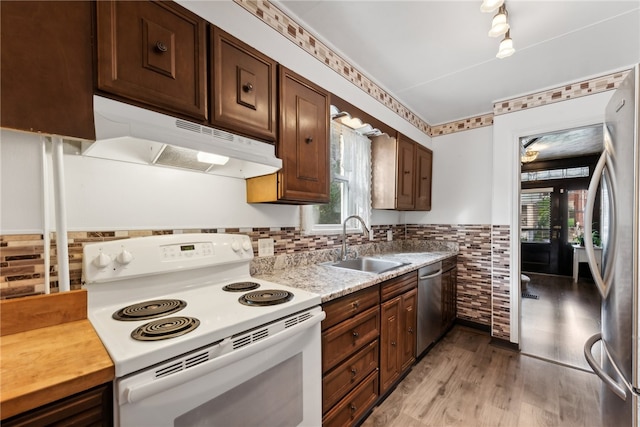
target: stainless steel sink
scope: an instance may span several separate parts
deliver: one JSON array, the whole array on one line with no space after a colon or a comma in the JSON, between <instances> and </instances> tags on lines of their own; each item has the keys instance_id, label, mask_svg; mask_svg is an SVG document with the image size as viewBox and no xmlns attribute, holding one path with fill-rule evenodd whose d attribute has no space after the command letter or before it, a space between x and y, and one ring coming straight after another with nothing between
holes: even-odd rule
<instances>
[{"instance_id":1,"label":"stainless steel sink","mask_svg":"<svg viewBox=\"0 0 640 427\"><path fill-rule=\"evenodd\" d=\"M373 258L363 257L327 264L332 267L342 268L367 272L377 273L377 274L399 268L409 264L407 263Z\"/></svg>"}]
</instances>

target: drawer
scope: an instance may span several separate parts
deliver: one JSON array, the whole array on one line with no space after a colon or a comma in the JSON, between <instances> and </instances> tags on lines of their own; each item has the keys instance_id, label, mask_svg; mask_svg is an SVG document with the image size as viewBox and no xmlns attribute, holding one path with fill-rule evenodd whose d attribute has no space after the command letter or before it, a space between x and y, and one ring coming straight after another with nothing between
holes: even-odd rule
<instances>
[{"instance_id":1,"label":"drawer","mask_svg":"<svg viewBox=\"0 0 640 427\"><path fill-rule=\"evenodd\" d=\"M378 340L375 340L323 377L323 413L327 412L330 408L372 372L377 370L378 366Z\"/></svg>"},{"instance_id":2,"label":"drawer","mask_svg":"<svg viewBox=\"0 0 640 427\"><path fill-rule=\"evenodd\" d=\"M357 422L376 401L378 396L378 372L373 372L357 387L350 393L337 405L323 417L323 427L327 427L350 426Z\"/></svg>"},{"instance_id":3,"label":"drawer","mask_svg":"<svg viewBox=\"0 0 640 427\"><path fill-rule=\"evenodd\" d=\"M442 260L442 268L443 272L451 269L457 266L457 256L453 256Z\"/></svg>"},{"instance_id":4,"label":"drawer","mask_svg":"<svg viewBox=\"0 0 640 427\"><path fill-rule=\"evenodd\" d=\"M386 301L390 299L414 288L417 286L417 271L414 271L381 283L381 301Z\"/></svg>"},{"instance_id":5,"label":"drawer","mask_svg":"<svg viewBox=\"0 0 640 427\"><path fill-rule=\"evenodd\" d=\"M323 309L326 313L326 317L322 322L322 331L343 321L374 306L379 305L379 287L376 285L350 295L345 296L330 302L323 305Z\"/></svg>"},{"instance_id":6,"label":"drawer","mask_svg":"<svg viewBox=\"0 0 640 427\"><path fill-rule=\"evenodd\" d=\"M379 306L375 306L351 319L347 320L332 328L327 330L322 333L322 361L323 373L325 373L330 369L362 347L379 336L380 313Z\"/></svg>"}]
</instances>

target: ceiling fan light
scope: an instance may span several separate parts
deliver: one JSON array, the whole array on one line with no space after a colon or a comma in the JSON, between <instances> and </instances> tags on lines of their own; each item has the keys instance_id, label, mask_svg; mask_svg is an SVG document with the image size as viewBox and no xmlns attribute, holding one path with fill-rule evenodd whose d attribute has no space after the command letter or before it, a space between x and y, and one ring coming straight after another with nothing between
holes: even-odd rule
<instances>
[{"instance_id":1,"label":"ceiling fan light","mask_svg":"<svg viewBox=\"0 0 640 427\"><path fill-rule=\"evenodd\" d=\"M495 57L502 59L512 55L515 51L514 47L513 46L513 42L509 35L508 31L504 39L500 43L498 52Z\"/></svg>"},{"instance_id":2,"label":"ceiling fan light","mask_svg":"<svg viewBox=\"0 0 640 427\"><path fill-rule=\"evenodd\" d=\"M481 12L487 13L492 12L499 8L504 2L504 0L483 0L483 1L480 8Z\"/></svg>"},{"instance_id":3,"label":"ceiling fan light","mask_svg":"<svg viewBox=\"0 0 640 427\"><path fill-rule=\"evenodd\" d=\"M487 34L491 37L497 37L506 33L510 28L510 27L507 21L507 14L505 6L501 6L499 11L494 17L492 21L491 28Z\"/></svg>"}]
</instances>

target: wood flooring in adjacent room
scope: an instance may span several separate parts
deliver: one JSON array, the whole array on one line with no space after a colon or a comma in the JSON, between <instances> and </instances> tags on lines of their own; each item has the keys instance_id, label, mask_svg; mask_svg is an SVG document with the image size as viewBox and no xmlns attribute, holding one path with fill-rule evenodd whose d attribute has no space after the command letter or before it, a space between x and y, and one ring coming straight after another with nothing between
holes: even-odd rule
<instances>
[{"instance_id":1,"label":"wood flooring in adjacent room","mask_svg":"<svg viewBox=\"0 0 640 427\"><path fill-rule=\"evenodd\" d=\"M521 331L520 346L522 353L568 365L592 372L583 354L583 347L587 339L601 330L601 320L600 315L601 299L594 282L589 278L580 277L577 284L569 277L525 273L530 279L526 292L539 298L522 298L521 311ZM599 342L594 348L594 354L599 356L600 348Z\"/></svg>"},{"instance_id":2,"label":"wood flooring in adjacent room","mask_svg":"<svg viewBox=\"0 0 640 427\"><path fill-rule=\"evenodd\" d=\"M560 365L525 355L519 352L491 345L489 334L461 326L455 326L442 340L428 352L380 406L376 407L363 424L364 427L481 426L601 426L599 410L600 381L594 374Z\"/></svg>"}]
</instances>

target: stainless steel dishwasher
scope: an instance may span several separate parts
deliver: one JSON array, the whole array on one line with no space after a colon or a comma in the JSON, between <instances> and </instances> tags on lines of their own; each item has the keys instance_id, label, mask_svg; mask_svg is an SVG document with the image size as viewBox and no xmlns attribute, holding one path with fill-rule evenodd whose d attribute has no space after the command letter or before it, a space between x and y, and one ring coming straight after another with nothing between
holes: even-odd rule
<instances>
[{"instance_id":1,"label":"stainless steel dishwasher","mask_svg":"<svg viewBox=\"0 0 640 427\"><path fill-rule=\"evenodd\" d=\"M442 262L436 262L419 269L418 279L417 312L417 356L421 355L427 348L431 344L438 338L441 332L442 322Z\"/></svg>"}]
</instances>

